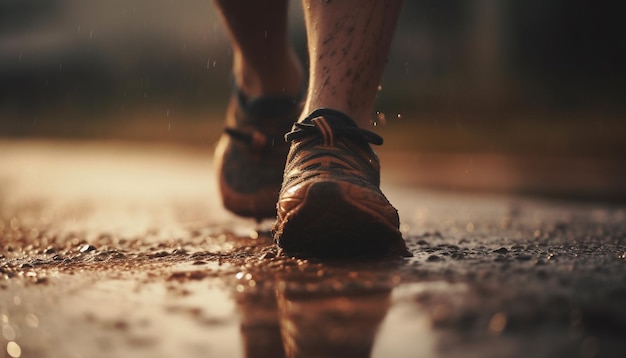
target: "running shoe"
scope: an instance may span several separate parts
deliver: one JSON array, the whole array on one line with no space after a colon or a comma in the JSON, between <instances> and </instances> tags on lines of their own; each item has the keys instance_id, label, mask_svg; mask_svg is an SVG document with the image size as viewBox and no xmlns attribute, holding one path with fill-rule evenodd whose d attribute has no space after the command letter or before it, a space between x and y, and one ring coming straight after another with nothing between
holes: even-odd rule
<instances>
[{"instance_id":1,"label":"running shoe","mask_svg":"<svg viewBox=\"0 0 626 358\"><path fill-rule=\"evenodd\" d=\"M298 118L301 112L301 101L287 96L263 97L248 99L239 91L235 91L227 109L225 128L215 150L215 163L223 206L239 216L255 218L260 222L263 218L276 218L276 204L281 186L283 172L289 145L284 140L284 135Z\"/></svg>"},{"instance_id":2,"label":"running shoe","mask_svg":"<svg viewBox=\"0 0 626 358\"><path fill-rule=\"evenodd\" d=\"M275 241L285 252L304 257L358 256L411 256L399 230L399 217L397 211L390 203L380 189L380 166L378 157L369 144L382 145L383 139L375 133L359 128L353 120L343 113L332 109L322 108L314 111L300 123L296 123L285 138L291 145L287 160L282 186L277 205L277 220L273 227Z\"/></svg>"}]
</instances>

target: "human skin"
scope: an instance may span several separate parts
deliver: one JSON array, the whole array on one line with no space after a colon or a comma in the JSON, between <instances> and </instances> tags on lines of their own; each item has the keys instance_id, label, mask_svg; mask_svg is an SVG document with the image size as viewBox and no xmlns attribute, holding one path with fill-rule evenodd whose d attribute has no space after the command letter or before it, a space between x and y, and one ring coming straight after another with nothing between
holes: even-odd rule
<instances>
[{"instance_id":1,"label":"human skin","mask_svg":"<svg viewBox=\"0 0 626 358\"><path fill-rule=\"evenodd\" d=\"M362 127L370 126L374 110L375 97L387 58L401 5L401 0L302 0L308 39L308 48L310 68L308 81L309 85L301 120L316 108L332 108L343 112L352 118ZM233 47L233 74L238 88L248 97L279 95L297 96L302 86L302 68L287 37L287 0L270 1L216 0L228 28Z\"/></svg>"}]
</instances>

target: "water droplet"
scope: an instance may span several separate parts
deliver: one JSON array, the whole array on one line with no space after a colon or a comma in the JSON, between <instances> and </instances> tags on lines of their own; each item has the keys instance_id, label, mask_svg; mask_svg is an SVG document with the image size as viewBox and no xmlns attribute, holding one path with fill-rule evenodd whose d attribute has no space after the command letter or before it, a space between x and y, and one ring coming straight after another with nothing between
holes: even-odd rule
<instances>
[{"instance_id":1,"label":"water droplet","mask_svg":"<svg viewBox=\"0 0 626 358\"><path fill-rule=\"evenodd\" d=\"M19 221L18 219L14 217L14 218L11 219L10 223L10 227L14 230L18 230L20 228Z\"/></svg>"},{"instance_id":2,"label":"water droplet","mask_svg":"<svg viewBox=\"0 0 626 358\"><path fill-rule=\"evenodd\" d=\"M7 324L2 326L2 336L6 339L10 341L14 340L16 337L16 333L12 326L11 326Z\"/></svg>"},{"instance_id":3,"label":"water droplet","mask_svg":"<svg viewBox=\"0 0 626 358\"><path fill-rule=\"evenodd\" d=\"M33 328L37 328L39 325L39 321L38 317L34 314L32 313L28 313L25 317L25 321L27 325Z\"/></svg>"},{"instance_id":4,"label":"water droplet","mask_svg":"<svg viewBox=\"0 0 626 358\"><path fill-rule=\"evenodd\" d=\"M21 355L21 348L16 342L12 341L11 341L7 343L7 349L6 347L7 352L11 357L15 358L19 358Z\"/></svg>"},{"instance_id":5,"label":"water droplet","mask_svg":"<svg viewBox=\"0 0 626 358\"><path fill-rule=\"evenodd\" d=\"M235 275L236 279L240 280L244 275L244 273L243 272L239 272Z\"/></svg>"},{"instance_id":6,"label":"water droplet","mask_svg":"<svg viewBox=\"0 0 626 358\"><path fill-rule=\"evenodd\" d=\"M379 122L384 125L386 122L386 117L384 113L382 112L377 112L377 116L378 122Z\"/></svg>"},{"instance_id":7,"label":"water droplet","mask_svg":"<svg viewBox=\"0 0 626 358\"><path fill-rule=\"evenodd\" d=\"M245 289L243 285L240 284L236 286L236 291L240 293L244 292Z\"/></svg>"},{"instance_id":8,"label":"water droplet","mask_svg":"<svg viewBox=\"0 0 626 358\"><path fill-rule=\"evenodd\" d=\"M471 233L472 232L474 232L475 226L474 228L474 224L470 222L471 223L467 223L466 228L467 231Z\"/></svg>"},{"instance_id":9,"label":"water droplet","mask_svg":"<svg viewBox=\"0 0 626 358\"><path fill-rule=\"evenodd\" d=\"M397 118L399 119L403 118L402 117L401 113L397 113Z\"/></svg>"},{"instance_id":10,"label":"water droplet","mask_svg":"<svg viewBox=\"0 0 626 358\"><path fill-rule=\"evenodd\" d=\"M378 91L382 91L383 88L382 85L378 85L377 89Z\"/></svg>"},{"instance_id":11,"label":"water droplet","mask_svg":"<svg viewBox=\"0 0 626 358\"><path fill-rule=\"evenodd\" d=\"M507 321L507 318L505 314L500 312L493 315L489 323L489 331L493 333L498 334L500 333L505 329Z\"/></svg>"}]
</instances>

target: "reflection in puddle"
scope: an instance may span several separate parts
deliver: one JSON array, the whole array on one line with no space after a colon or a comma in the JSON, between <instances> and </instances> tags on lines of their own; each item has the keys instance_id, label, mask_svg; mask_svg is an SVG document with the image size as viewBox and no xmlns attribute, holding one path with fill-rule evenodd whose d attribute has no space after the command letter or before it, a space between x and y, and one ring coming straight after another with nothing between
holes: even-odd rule
<instances>
[{"instance_id":1,"label":"reflection in puddle","mask_svg":"<svg viewBox=\"0 0 626 358\"><path fill-rule=\"evenodd\" d=\"M429 316L417 303L416 297L426 293L466 291L465 285L442 282L428 282L404 284L393 289L389 287L366 288L345 290L328 288L322 284L279 282L274 293L255 291L238 295L237 298L241 320L245 357L321 357L338 356L361 357L436 357L437 338ZM312 290L307 288L317 286Z\"/></svg>"},{"instance_id":2,"label":"reflection in puddle","mask_svg":"<svg viewBox=\"0 0 626 358\"><path fill-rule=\"evenodd\" d=\"M278 304L280 319L280 324L286 356L291 357L299 356L312 357L344 356L357 357L369 357L373 340L379 325L384 317L389 306L389 292L376 292L364 293L350 297L329 295L320 297L310 297L298 295L292 296L284 292L278 292Z\"/></svg>"}]
</instances>

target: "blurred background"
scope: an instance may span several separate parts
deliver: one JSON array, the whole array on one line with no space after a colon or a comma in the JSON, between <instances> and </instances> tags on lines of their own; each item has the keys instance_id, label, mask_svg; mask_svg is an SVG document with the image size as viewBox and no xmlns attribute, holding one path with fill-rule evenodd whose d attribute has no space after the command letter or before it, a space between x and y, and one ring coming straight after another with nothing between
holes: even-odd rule
<instances>
[{"instance_id":1,"label":"blurred background","mask_svg":"<svg viewBox=\"0 0 626 358\"><path fill-rule=\"evenodd\" d=\"M598 198L626 199L624 154L626 150L626 44L621 15L615 2L570 0L406 0L378 97L376 125L387 141L380 152L390 167L411 165L395 174L399 181L436 187L502 190ZM0 0L0 139L57 138L67 140L117 140L168 143L212 147L220 133L229 89L231 53L226 33L210 0ZM291 40L306 63L306 44L300 3L292 0L290 11Z\"/></svg>"}]
</instances>

